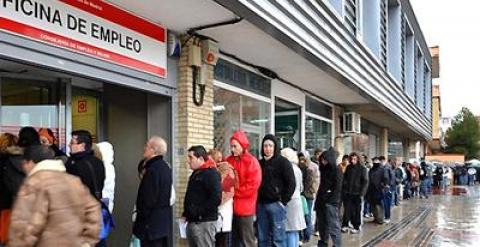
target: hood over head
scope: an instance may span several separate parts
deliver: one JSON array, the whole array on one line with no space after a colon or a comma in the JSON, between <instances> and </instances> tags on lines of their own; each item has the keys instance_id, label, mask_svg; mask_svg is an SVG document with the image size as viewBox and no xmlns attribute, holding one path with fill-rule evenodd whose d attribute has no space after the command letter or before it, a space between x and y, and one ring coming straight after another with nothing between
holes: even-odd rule
<instances>
[{"instance_id":1,"label":"hood over head","mask_svg":"<svg viewBox=\"0 0 480 247\"><path fill-rule=\"evenodd\" d=\"M323 165L321 161L323 159L324 159L328 162L327 166L328 166L331 168L335 168L336 166L336 159L337 155L336 152L333 147L330 147L330 148L322 153L319 160L320 160L319 162L320 164L318 165L322 166Z\"/></svg>"},{"instance_id":2,"label":"hood over head","mask_svg":"<svg viewBox=\"0 0 480 247\"><path fill-rule=\"evenodd\" d=\"M297 164L297 166L299 161L298 159L297 152L292 149L287 147L281 150L281 155L291 162L293 164Z\"/></svg>"},{"instance_id":3,"label":"hood over head","mask_svg":"<svg viewBox=\"0 0 480 247\"><path fill-rule=\"evenodd\" d=\"M278 144L277 139L274 135L270 134L266 134L262 141L261 149L261 153L262 157L265 157L265 154L263 149L263 145L266 140L271 140L274 144L274 153L273 157L275 157L280 154L280 150Z\"/></svg>"},{"instance_id":4,"label":"hood over head","mask_svg":"<svg viewBox=\"0 0 480 247\"><path fill-rule=\"evenodd\" d=\"M235 140L238 142L245 152L247 149L248 151L249 143L248 139L244 131L239 129L234 132L230 140L230 141Z\"/></svg>"},{"instance_id":5,"label":"hood over head","mask_svg":"<svg viewBox=\"0 0 480 247\"><path fill-rule=\"evenodd\" d=\"M114 158L114 150L112 144L108 142L104 141L96 144L102 155L102 161L107 164L113 164Z\"/></svg>"}]
</instances>

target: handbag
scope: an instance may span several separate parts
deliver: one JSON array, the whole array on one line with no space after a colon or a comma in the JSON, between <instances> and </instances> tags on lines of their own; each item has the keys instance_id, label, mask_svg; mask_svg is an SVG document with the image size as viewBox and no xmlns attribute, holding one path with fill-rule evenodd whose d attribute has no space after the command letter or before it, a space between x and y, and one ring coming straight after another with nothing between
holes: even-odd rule
<instances>
[{"instance_id":1,"label":"handbag","mask_svg":"<svg viewBox=\"0 0 480 247\"><path fill-rule=\"evenodd\" d=\"M95 194L96 199L98 200L101 206L101 213L102 217L100 234L99 235L100 240L106 239L111 231L115 228L115 223L114 225L113 217L110 212L104 200L108 200L107 198L103 199L101 197L101 193L98 188L97 183L97 178L95 173L91 164L87 159L86 162L89 168L91 174L93 178L93 182L94 186Z\"/></svg>"}]
</instances>

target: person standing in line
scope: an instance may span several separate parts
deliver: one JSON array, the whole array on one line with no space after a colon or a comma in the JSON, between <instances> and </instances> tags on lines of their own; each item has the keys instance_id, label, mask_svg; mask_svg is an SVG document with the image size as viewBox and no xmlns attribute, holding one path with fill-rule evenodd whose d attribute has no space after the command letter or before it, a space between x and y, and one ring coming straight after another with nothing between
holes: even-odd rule
<instances>
[{"instance_id":1,"label":"person standing in line","mask_svg":"<svg viewBox=\"0 0 480 247\"><path fill-rule=\"evenodd\" d=\"M428 181L428 176L427 165L425 162L421 162L420 170L419 174L420 184L420 194L419 198L421 199L423 198L428 199L428 186L427 184L429 180Z\"/></svg>"},{"instance_id":2,"label":"person standing in line","mask_svg":"<svg viewBox=\"0 0 480 247\"><path fill-rule=\"evenodd\" d=\"M338 165L340 166L343 173L345 173L345 172L347 168L350 163L349 159L350 159L349 155L343 155L342 160L342 162Z\"/></svg>"},{"instance_id":3,"label":"person standing in line","mask_svg":"<svg viewBox=\"0 0 480 247\"><path fill-rule=\"evenodd\" d=\"M302 194L305 197L307 206L306 205L307 210L305 213L306 229L302 232L301 237L301 241L304 243L308 243L313 232L312 218L313 202L317 193L319 184L319 179L320 175L318 165L313 162L309 160L308 154L299 153L299 166L302 171L303 178L304 190Z\"/></svg>"},{"instance_id":4,"label":"person standing in line","mask_svg":"<svg viewBox=\"0 0 480 247\"><path fill-rule=\"evenodd\" d=\"M233 168L229 163L223 160L223 155L221 151L217 149L212 149L208 152L210 157L216 164L217 169L221 176L222 198L220 205L218 208L220 220L215 238L216 239L215 244L216 247L227 247L231 246L231 236L233 213L233 203L234 191L237 181L235 170Z\"/></svg>"},{"instance_id":5,"label":"person standing in line","mask_svg":"<svg viewBox=\"0 0 480 247\"><path fill-rule=\"evenodd\" d=\"M28 175L20 188L13 207L7 247L16 247L34 246L38 247L63 246L93 246L98 242L101 225L100 205L78 177L67 174L62 160L54 160L55 154L53 150L48 147L40 145L34 145L25 149L22 167Z\"/></svg>"},{"instance_id":6,"label":"person standing in line","mask_svg":"<svg viewBox=\"0 0 480 247\"><path fill-rule=\"evenodd\" d=\"M233 166L237 173L238 177L238 186L236 186L234 194L234 213L232 229L232 239L233 247L246 247L255 246L256 243L254 229L254 219L256 212L256 207L258 192L262 178L261 169L257 159L248 152L249 142L245 133L241 130L237 130L233 134L230 140L231 150L231 155L226 159L229 164Z\"/></svg>"},{"instance_id":7,"label":"person standing in line","mask_svg":"<svg viewBox=\"0 0 480 247\"><path fill-rule=\"evenodd\" d=\"M276 137L268 133L262 140L262 157L259 162L262 170L262 181L259 190L257 209L258 247L281 247L285 246L286 236L286 223L287 215L286 206L291 199L295 189L295 178L293 169L289 161L281 155Z\"/></svg>"},{"instance_id":8,"label":"person standing in line","mask_svg":"<svg viewBox=\"0 0 480 247\"><path fill-rule=\"evenodd\" d=\"M373 165L369 172L369 183L368 190L366 198L370 203L375 223L380 224L384 224L384 192L389 189L389 180L384 168L381 164L379 158L375 157L372 159Z\"/></svg>"},{"instance_id":9,"label":"person standing in line","mask_svg":"<svg viewBox=\"0 0 480 247\"><path fill-rule=\"evenodd\" d=\"M200 145L193 146L188 149L188 163L193 172L190 176L187 186L184 203L184 210L183 215L188 223L187 228L187 234L188 242L190 247L210 247L215 246L215 240L216 226L218 218L218 207L221 202L221 178L219 173L216 168L215 162L209 157L204 147Z\"/></svg>"},{"instance_id":10,"label":"person standing in line","mask_svg":"<svg viewBox=\"0 0 480 247\"><path fill-rule=\"evenodd\" d=\"M172 222L172 207L171 203L172 185L172 171L169 165L164 161L163 157L167 152L167 144L163 138L156 136L152 136L146 143L144 147L143 159L140 163L138 169L141 179L137 194L136 205L136 216L133 228L133 233L141 242L141 247L165 247L170 246L171 227L168 222Z\"/></svg>"},{"instance_id":11,"label":"person standing in line","mask_svg":"<svg viewBox=\"0 0 480 247\"><path fill-rule=\"evenodd\" d=\"M360 229L361 221L361 212L362 200L366 193L368 186L368 173L366 168L364 165L360 164L358 155L356 153L352 153L349 157L350 164L347 168L344 174L342 192L344 200L344 211L342 223L342 232L347 233L349 230L349 223L351 223L354 229L350 229L350 233L355 234L359 233Z\"/></svg>"},{"instance_id":12,"label":"person standing in line","mask_svg":"<svg viewBox=\"0 0 480 247\"><path fill-rule=\"evenodd\" d=\"M383 202L385 218L384 222L388 224L389 222L390 224L391 213L392 201L393 197L392 188L392 184L394 184L395 183L394 174L391 168L390 164L389 164L384 156L380 156L379 159L387 178L387 183L388 189L384 190Z\"/></svg>"},{"instance_id":13,"label":"person standing in line","mask_svg":"<svg viewBox=\"0 0 480 247\"><path fill-rule=\"evenodd\" d=\"M320 185L317 193L314 207L317 215L317 223L320 238L317 245L319 247L328 247L330 237L334 247L342 247L342 239L340 225L339 210L339 206L341 199L342 180L343 174L340 167L336 165L336 152L332 147L321 154L319 166L320 172Z\"/></svg>"},{"instance_id":14,"label":"person standing in line","mask_svg":"<svg viewBox=\"0 0 480 247\"><path fill-rule=\"evenodd\" d=\"M400 201L403 197L403 185L402 183L404 179L404 175L403 170L401 167L401 163L399 158L397 158L395 162L395 168L394 173L395 173L396 193L395 200L394 202L396 206L399 206L400 205Z\"/></svg>"},{"instance_id":15,"label":"person standing in line","mask_svg":"<svg viewBox=\"0 0 480 247\"><path fill-rule=\"evenodd\" d=\"M291 164L293 171L295 179L295 190L292 196L292 198L288 203L286 207L287 214L286 233L287 234L286 247L298 247L300 240L300 231L306 228L305 220L301 195L303 188L302 172L298 166L298 158L297 154L293 149L289 148L285 148L281 150L281 155L287 159Z\"/></svg>"}]
</instances>

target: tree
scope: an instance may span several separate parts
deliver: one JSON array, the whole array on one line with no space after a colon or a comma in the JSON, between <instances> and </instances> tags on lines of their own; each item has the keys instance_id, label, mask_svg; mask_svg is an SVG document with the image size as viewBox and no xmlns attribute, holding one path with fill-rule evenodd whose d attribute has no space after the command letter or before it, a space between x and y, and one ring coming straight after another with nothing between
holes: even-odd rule
<instances>
[{"instance_id":1,"label":"tree","mask_svg":"<svg viewBox=\"0 0 480 247\"><path fill-rule=\"evenodd\" d=\"M452 125L447 131L445 140L447 144L447 151L455 153L463 153L467 159L475 158L480 150L480 128L477 122L473 113L467 108L463 107L459 113L455 117L452 123Z\"/></svg>"}]
</instances>

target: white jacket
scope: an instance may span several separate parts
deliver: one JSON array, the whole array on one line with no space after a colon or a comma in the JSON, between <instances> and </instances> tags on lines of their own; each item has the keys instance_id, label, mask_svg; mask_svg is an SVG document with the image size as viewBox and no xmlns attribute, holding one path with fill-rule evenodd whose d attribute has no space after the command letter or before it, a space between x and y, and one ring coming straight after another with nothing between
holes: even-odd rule
<instances>
[{"instance_id":1,"label":"white jacket","mask_svg":"<svg viewBox=\"0 0 480 247\"><path fill-rule=\"evenodd\" d=\"M98 147L102 155L103 162L105 170L105 174L104 187L102 191L103 198L108 198L109 201L108 206L110 212L113 212L114 202L115 177L115 171L113 163L114 159L114 152L112 144L108 142L102 142L97 144Z\"/></svg>"}]
</instances>

